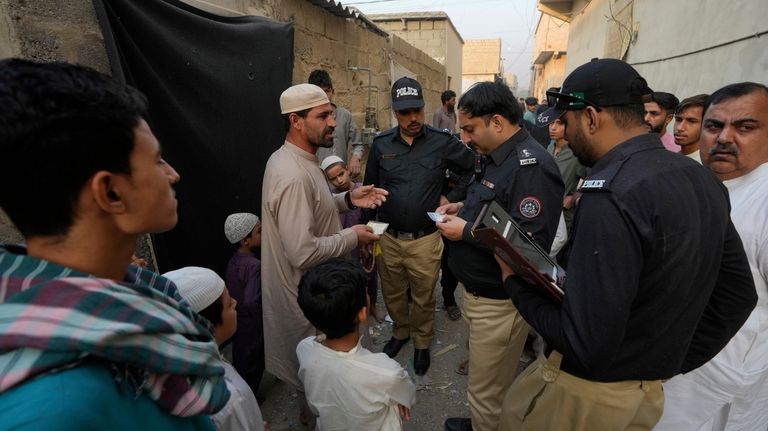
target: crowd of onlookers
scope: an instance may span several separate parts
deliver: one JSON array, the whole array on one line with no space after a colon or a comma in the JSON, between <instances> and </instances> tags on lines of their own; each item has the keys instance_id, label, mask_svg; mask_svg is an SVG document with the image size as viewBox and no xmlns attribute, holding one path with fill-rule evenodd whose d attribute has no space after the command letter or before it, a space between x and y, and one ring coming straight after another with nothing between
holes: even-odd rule
<instances>
[{"instance_id":1,"label":"crowd of onlookers","mask_svg":"<svg viewBox=\"0 0 768 431\"><path fill-rule=\"evenodd\" d=\"M378 134L367 149L349 111L333 103L334 90L329 73L316 69L305 83L287 88L279 99L287 138L265 166L261 208L228 215L223 230L234 251L224 275L202 267L185 267L157 275L133 254L138 235L172 230L177 220L174 185L182 178L165 159L147 121L147 101L141 93L85 66L8 59L0 61L0 151L5 159L0 205L24 236L25 244L0 247L0 429L269 429L255 398L265 370L296 389L301 406L296 415L307 428L323 430L399 430L409 418L418 397L410 373L394 360L406 344L413 342L412 373L420 377L429 373L438 283L448 318L467 322L469 358L457 368L468 375L469 418L446 417L445 430L607 430L630 429L762 430L768 426L768 174L768 87L750 82L727 85L709 94L677 96L652 90L635 69L620 60L593 60L576 69L539 104L535 98L518 100L502 82L479 82L459 97L447 89L428 126L421 83L405 76L392 83L391 104L397 125ZM474 232L491 202L500 205L529 237L567 272L564 279L551 279L566 293L560 299L547 295ZM379 354L362 347L361 330L370 317L382 323L388 314L393 334ZM518 363L535 339L531 363L517 376ZM231 363L220 350L231 343Z\"/></svg>"}]
</instances>

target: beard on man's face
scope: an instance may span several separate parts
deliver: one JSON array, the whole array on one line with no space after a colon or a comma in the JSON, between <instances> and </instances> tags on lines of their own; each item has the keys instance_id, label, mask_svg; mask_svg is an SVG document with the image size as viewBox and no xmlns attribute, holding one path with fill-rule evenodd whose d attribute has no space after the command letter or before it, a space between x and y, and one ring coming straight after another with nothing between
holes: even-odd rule
<instances>
[{"instance_id":1,"label":"beard on man's face","mask_svg":"<svg viewBox=\"0 0 768 431\"><path fill-rule=\"evenodd\" d=\"M656 126L649 122L645 122L645 124L649 129L649 133L654 133L661 134L665 127L664 123L662 123Z\"/></svg>"},{"instance_id":2,"label":"beard on man's face","mask_svg":"<svg viewBox=\"0 0 768 431\"><path fill-rule=\"evenodd\" d=\"M333 138L334 127L327 126L323 130L318 139L310 139L310 144L314 146L324 148L328 148L332 147L334 143Z\"/></svg>"}]
</instances>

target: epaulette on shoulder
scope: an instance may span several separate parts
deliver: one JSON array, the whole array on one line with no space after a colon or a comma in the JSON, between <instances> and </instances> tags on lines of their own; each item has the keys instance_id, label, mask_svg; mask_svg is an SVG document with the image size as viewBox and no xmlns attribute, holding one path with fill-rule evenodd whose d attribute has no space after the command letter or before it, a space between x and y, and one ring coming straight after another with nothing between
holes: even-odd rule
<instances>
[{"instance_id":1,"label":"epaulette on shoulder","mask_svg":"<svg viewBox=\"0 0 768 431\"><path fill-rule=\"evenodd\" d=\"M395 127L379 132L374 138L374 140L377 139L388 136L391 136L397 129L397 127Z\"/></svg>"},{"instance_id":2,"label":"epaulette on shoulder","mask_svg":"<svg viewBox=\"0 0 768 431\"><path fill-rule=\"evenodd\" d=\"M425 126L428 130L443 134L450 136L453 136L453 134L450 130L446 129L439 129L427 124Z\"/></svg>"}]
</instances>

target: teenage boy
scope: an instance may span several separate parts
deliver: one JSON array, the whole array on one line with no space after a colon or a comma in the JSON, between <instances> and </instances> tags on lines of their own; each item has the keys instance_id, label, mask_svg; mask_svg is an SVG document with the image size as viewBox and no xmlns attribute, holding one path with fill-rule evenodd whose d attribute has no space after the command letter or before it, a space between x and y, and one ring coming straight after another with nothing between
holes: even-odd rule
<instances>
[{"instance_id":1,"label":"teenage boy","mask_svg":"<svg viewBox=\"0 0 768 431\"><path fill-rule=\"evenodd\" d=\"M0 205L27 241L27 247L0 246L0 423L4 429L99 429L122 430L149 429L200 430L214 427L208 416L222 408L230 397L223 378L224 370L216 344L204 321L183 304L172 282L154 273L129 264L139 234L168 232L177 223L177 203L173 187L181 177L162 157L160 146L145 119L148 104L141 93L89 68L62 63L38 63L17 59L0 60L0 151L5 166L0 171Z\"/></svg>"}]
</instances>

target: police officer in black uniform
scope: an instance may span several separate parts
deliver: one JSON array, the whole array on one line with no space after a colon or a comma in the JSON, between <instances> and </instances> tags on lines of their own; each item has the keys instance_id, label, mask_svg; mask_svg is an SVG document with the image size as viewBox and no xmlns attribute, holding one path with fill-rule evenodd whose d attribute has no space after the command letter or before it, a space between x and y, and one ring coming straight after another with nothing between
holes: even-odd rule
<instances>
[{"instance_id":1,"label":"police officer in black uniform","mask_svg":"<svg viewBox=\"0 0 768 431\"><path fill-rule=\"evenodd\" d=\"M645 80L629 65L617 59L595 59L575 69L564 81L561 92L548 92L550 109L537 117L542 125L561 118L569 144L580 163L593 169L581 188L583 193L576 210L562 304L541 294L535 287L520 281L502 262L505 286L518 310L555 350L546 361L542 358L507 391L499 430L569 429L574 430L652 429L661 416L664 402L661 380L696 368L714 356L742 326L757 301L750 270L739 236L730 220L728 194L723 184L693 160L665 150L657 134L648 134L644 125L642 96L650 92Z\"/></svg>"},{"instance_id":2,"label":"police officer in black uniform","mask_svg":"<svg viewBox=\"0 0 768 431\"><path fill-rule=\"evenodd\" d=\"M450 263L455 275L464 284L463 312L470 325L469 337L470 353L468 390L471 418L449 418L445 424L446 430L496 430L503 397L514 378L529 328L517 311L503 288L501 273L492 252L473 238L471 228L484 204L496 201L526 230L543 249L549 251L559 223L564 186L555 161L539 143L520 127L521 110L509 88L501 83L483 82L474 86L462 96L458 106L458 115L464 141L474 147L479 154L477 173L470 185L463 203L445 205L437 210L449 214L436 226L451 242Z\"/></svg>"},{"instance_id":3,"label":"police officer in black uniform","mask_svg":"<svg viewBox=\"0 0 768 431\"><path fill-rule=\"evenodd\" d=\"M380 240L381 254L377 256L376 261L382 284L382 295L390 316L393 320L393 336L382 351L394 358L412 335L414 342L414 370L417 375L425 374L430 364L429 347L434 334L435 287L438 279L443 245L434 223L426 214L439 206L446 168L460 175L461 180L446 196L449 202L460 200L464 197L473 166L473 153L449 132L436 129L424 123L424 103L421 85L414 79L404 77L397 80L392 87L392 106L399 125L378 135L373 141L363 184L374 184L389 191L388 199L376 212L368 211L365 216L390 224L387 230ZM412 297L410 312L406 292L410 286Z\"/></svg>"}]
</instances>

